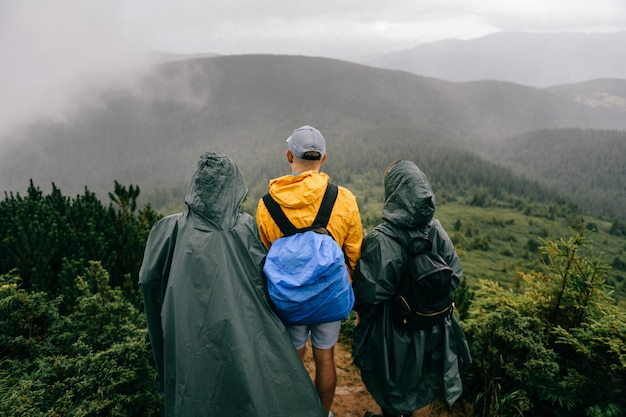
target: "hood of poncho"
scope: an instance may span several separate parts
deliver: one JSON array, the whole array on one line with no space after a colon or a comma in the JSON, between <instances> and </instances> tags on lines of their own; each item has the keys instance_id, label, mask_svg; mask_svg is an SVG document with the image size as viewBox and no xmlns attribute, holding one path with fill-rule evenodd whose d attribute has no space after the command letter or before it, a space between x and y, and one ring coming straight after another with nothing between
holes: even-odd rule
<instances>
[{"instance_id":1,"label":"hood of poncho","mask_svg":"<svg viewBox=\"0 0 626 417\"><path fill-rule=\"evenodd\" d=\"M215 228L227 230L235 225L239 212L239 207L246 197L248 190L241 172L231 158L224 154L213 152L208 152L201 155L186 194L185 201L190 212L202 218Z\"/></svg>"},{"instance_id":2,"label":"hood of poncho","mask_svg":"<svg viewBox=\"0 0 626 417\"><path fill-rule=\"evenodd\" d=\"M407 229L419 228L428 224L433 218L436 206L436 201L428 177L413 162L405 160L399 160L389 170L384 180L385 199L382 214L384 220L400 228Z\"/></svg>"}]
</instances>

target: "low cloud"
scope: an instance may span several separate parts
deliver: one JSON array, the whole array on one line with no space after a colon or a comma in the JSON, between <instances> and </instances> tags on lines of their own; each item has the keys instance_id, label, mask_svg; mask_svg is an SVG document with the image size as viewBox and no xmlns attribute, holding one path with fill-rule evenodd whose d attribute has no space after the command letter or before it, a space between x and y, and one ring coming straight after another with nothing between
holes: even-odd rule
<instances>
[{"instance_id":1,"label":"low cloud","mask_svg":"<svg viewBox=\"0 0 626 417\"><path fill-rule=\"evenodd\" d=\"M352 60L414 47L422 43L446 38L469 39L500 31L553 31L612 32L626 29L626 8L621 0L567 0L511 2L496 0L399 0L392 3L369 0L301 2L277 0L270 3L253 0L234 0L227 2L208 2L203 0L111 0L96 2L81 0L7 0L0 4L0 140L19 127L41 118L63 120L78 106L97 104L98 92L123 82L130 84L150 63L150 52L157 50L181 53L247 54L254 53L313 55Z\"/></svg>"},{"instance_id":2,"label":"low cloud","mask_svg":"<svg viewBox=\"0 0 626 417\"><path fill-rule=\"evenodd\" d=\"M32 0L20 0L12 2L3 2L0 6L0 90L2 94L0 98L0 138L37 119L45 118L64 120L76 106L92 103L95 99L97 91L116 84L143 70L148 62L144 39L124 19L122 2L117 0L102 2L87 2L79 0L66 0L59 2Z\"/></svg>"}]
</instances>

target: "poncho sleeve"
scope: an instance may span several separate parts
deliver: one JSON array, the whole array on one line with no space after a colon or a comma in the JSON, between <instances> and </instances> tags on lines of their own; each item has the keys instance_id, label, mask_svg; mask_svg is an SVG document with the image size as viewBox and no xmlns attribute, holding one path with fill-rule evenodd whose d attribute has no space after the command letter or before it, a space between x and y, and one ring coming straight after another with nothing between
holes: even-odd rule
<instances>
[{"instance_id":1,"label":"poncho sleeve","mask_svg":"<svg viewBox=\"0 0 626 417\"><path fill-rule=\"evenodd\" d=\"M161 318L161 310L166 287L177 235L179 214L166 217L157 222L149 234L139 275L139 285L143 298L149 336L157 372L156 391L158 395L163 395L164 387L163 379L164 375L163 337Z\"/></svg>"}]
</instances>

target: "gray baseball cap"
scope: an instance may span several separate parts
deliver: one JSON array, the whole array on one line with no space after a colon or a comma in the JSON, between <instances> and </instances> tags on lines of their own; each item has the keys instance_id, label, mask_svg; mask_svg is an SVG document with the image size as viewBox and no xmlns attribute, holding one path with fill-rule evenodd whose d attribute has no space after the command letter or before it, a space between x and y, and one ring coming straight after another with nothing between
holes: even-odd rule
<instances>
[{"instance_id":1,"label":"gray baseball cap","mask_svg":"<svg viewBox=\"0 0 626 417\"><path fill-rule=\"evenodd\" d=\"M306 125L294 130L292 135L287 140L288 147L292 154L298 158L302 159L319 160L323 157L326 152L326 148L325 139L319 131L311 126ZM319 156L304 155L308 152L315 152L319 153Z\"/></svg>"}]
</instances>

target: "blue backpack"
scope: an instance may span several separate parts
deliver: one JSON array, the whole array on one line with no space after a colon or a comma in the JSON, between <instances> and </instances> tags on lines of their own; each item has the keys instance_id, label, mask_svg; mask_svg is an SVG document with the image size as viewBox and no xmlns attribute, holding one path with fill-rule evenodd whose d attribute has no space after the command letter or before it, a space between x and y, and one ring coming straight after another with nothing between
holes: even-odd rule
<instances>
[{"instance_id":1,"label":"blue backpack","mask_svg":"<svg viewBox=\"0 0 626 417\"><path fill-rule=\"evenodd\" d=\"M342 320L348 316L354 304L354 295L347 270L345 257L343 252L326 227L339 189L333 184L328 184L320 209L311 226L299 229L292 224L279 206L268 193L262 198L270 214L284 235L272 243L266 258L263 269L268 282L268 291L276 312L284 323L290 325L307 325Z\"/></svg>"}]
</instances>

